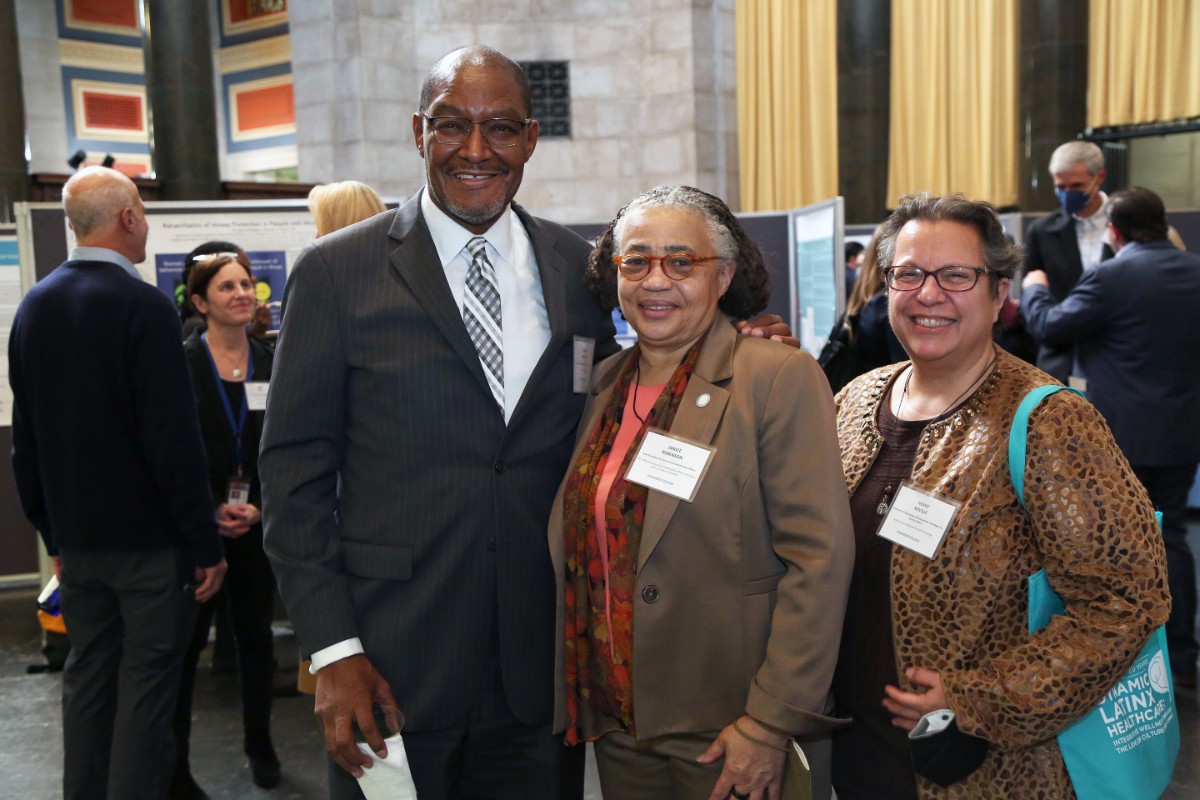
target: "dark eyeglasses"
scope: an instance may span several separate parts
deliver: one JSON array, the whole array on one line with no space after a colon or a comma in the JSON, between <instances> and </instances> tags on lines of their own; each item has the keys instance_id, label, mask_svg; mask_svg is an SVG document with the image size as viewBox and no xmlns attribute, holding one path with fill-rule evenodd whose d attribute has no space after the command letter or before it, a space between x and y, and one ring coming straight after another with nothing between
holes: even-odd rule
<instances>
[{"instance_id":1,"label":"dark eyeglasses","mask_svg":"<svg viewBox=\"0 0 1200 800\"><path fill-rule=\"evenodd\" d=\"M949 292L962 292L970 290L977 284L979 277L988 272L986 268L952 265L935 270L927 270L914 266L893 266L884 269L885 281L889 288L899 291L911 291L920 289L931 274L942 290Z\"/></svg>"},{"instance_id":2,"label":"dark eyeglasses","mask_svg":"<svg viewBox=\"0 0 1200 800\"><path fill-rule=\"evenodd\" d=\"M512 147L517 144L531 119L520 120L497 118L475 121L465 118L442 116L430 116L422 114L430 129L436 142L445 145L460 146L466 143L474 127L478 126L489 145L496 148Z\"/></svg>"},{"instance_id":3,"label":"dark eyeglasses","mask_svg":"<svg viewBox=\"0 0 1200 800\"><path fill-rule=\"evenodd\" d=\"M612 261L616 265L622 276L631 281L639 281L644 279L656 263L660 264L665 275L672 280L681 281L687 279L692 273L695 265L709 261L720 260L720 256L701 257L685 252L674 252L661 257L652 257L637 253L613 257Z\"/></svg>"}]
</instances>

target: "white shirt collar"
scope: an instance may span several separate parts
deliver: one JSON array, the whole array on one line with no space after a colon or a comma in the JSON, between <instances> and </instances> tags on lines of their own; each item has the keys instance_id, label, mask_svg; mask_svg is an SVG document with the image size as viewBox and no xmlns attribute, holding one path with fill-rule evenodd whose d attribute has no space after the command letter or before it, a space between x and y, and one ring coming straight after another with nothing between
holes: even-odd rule
<instances>
[{"instance_id":1,"label":"white shirt collar","mask_svg":"<svg viewBox=\"0 0 1200 800\"><path fill-rule=\"evenodd\" d=\"M142 281L142 277L132 262L122 254L107 248L84 246L75 246L69 253L68 260L77 261L89 261L110 263L119 266L137 280Z\"/></svg>"},{"instance_id":2,"label":"white shirt collar","mask_svg":"<svg viewBox=\"0 0 1200 800\"><path fill-rule=\"evenodd\" d=\"M421 201L421 209L443 267L459 255L471 239L478 235L468 230L438 207L429 195L428 186L422 190ZM488 230L482 234L490 246L508 263L514 263L513 224L517 222L510 203Z\"/></svg>"},{"instance_id":3,"label":"white shirt collar","mask_svg":"<svg viewBox=\"0 0 1200 800\"><path fill-rule=\"evenodd\" d=\"M1109 199L1106 193L1100 191L1101 205L1096 212L1087 217L1072 216L1076 224L1086 228L1107 227L1108 219L1108 205Z\"/></svg>"}]
</instances>

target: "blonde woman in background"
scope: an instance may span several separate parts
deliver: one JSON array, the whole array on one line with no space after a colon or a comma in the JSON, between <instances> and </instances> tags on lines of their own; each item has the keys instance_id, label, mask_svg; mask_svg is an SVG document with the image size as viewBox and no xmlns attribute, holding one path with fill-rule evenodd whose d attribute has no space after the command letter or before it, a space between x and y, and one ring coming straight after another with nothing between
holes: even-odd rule
<instances>
[{"instance_id":1,"label":"blonde woman in background","mask_svg":"<svg viewBox=\"0 0 1200 800\"><path fill-rule=\"evenodd\" d=\"M308 205L317 225L317 236L322 237L345 227L373 216L386 210L386 206L378 193L368 185L354 180L348 180L329 184L317 185L311 190L308 197Z\"/></svg>"}]
</instances>

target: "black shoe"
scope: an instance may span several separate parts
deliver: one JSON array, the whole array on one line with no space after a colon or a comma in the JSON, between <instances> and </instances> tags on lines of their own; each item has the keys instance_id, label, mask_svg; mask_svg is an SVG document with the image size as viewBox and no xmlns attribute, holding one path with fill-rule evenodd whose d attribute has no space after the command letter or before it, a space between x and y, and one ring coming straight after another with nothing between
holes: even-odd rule
<instances>
[{"instance_id":1,"label":"black shoe","mask_svg":"<svg viewBox=\"0 0 1200 800\"><path fill-rule=\"evenodd\" d=\"M269 734L255 734L247 737L244 747L244 751L248 757L254 783L261 788L273 788L279 784L281 777L281 765L272 744Z\"/></svg>"},{"instance_id":2,"label":"black shoe","mask_svg":"<svg viewBox=\"0 0 1200 800\"><path fill-rule=\"evenodd\" d=\"M212 800L196 783L187 766L177 767L172 777L168 796L170 800Z\"/></svg>"}]
</instances>

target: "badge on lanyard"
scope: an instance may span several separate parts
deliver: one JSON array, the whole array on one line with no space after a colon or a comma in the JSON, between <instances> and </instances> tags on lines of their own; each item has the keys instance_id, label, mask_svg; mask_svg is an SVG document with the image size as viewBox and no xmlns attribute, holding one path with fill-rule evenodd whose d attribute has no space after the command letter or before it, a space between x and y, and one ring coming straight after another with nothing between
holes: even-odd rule
<instances>
[{"instance_id":1,"label":"badge on lanyard","mask_svg":"<svg viewBox=\"0 0 1200 800\"><path fill-rule=\"evenodd\" d=\"M251 483L244 474L243 467L246 457L243 439L248 411L251 406L251 392L247 390L249 386L266 387L266 382L247 382L242 384L243 398L238 414L235 415L228 395L224 388L220 374L207 343L207 333L200 335L205 345L213 373L216 389L226 414L234 444L234 456L238 465L236 474L229 479L227 491L227 505L238 506L248 503ZM250 349L247 358L247 378L253 375L253 353ZM265 399L266 391L260 388L256 390L256 396Z\"/></svg>"},{"instance_id":2,"label":"badge on lanyard","mask_svg":"<svg viewBox=\"0 0 1200 800\"><path fill-rule=\"evenodd\" d=\"M239 506L247 504L249 501L251 483L244 475L240 464L237 473L229 479L227 493L226 503L230 506Z\"/></svg>"},{"instance_id":3,"label":"badge on lanyard","mask_svg":"<svg viewBox=\"0 0 1200 800\"><path fill-rule=\"evenodd\" d=\"M694 498L698 487L709 467L716 448L681 438L660 429L651 428L647 431L637 454L626 475L628 481L663 492L690 503Z\"/></svg>"},{"instance_id":4,"label":"badge on lanyard","mask_svg":"<svg viewBox=\"0 0 1200 800\"><path fill-rule=\"evenodd\" d=\"M269 383L265 381L248 381L244 382L244 389L247 406L250 411L265 411L269 387Z\"/></svg>"},{"instance_id":5,"label":"badge on lanyard","mask_svg":"<svg viewBox=\"0 0 1200 800\"><path fill-rule=\"evenodd\" d=\"M918 488L908 481L903 481L897 491L878 531L879 536L913 551L927 558L932 559L952 524L961 503Z\"/></svg>"}]
</instances>

